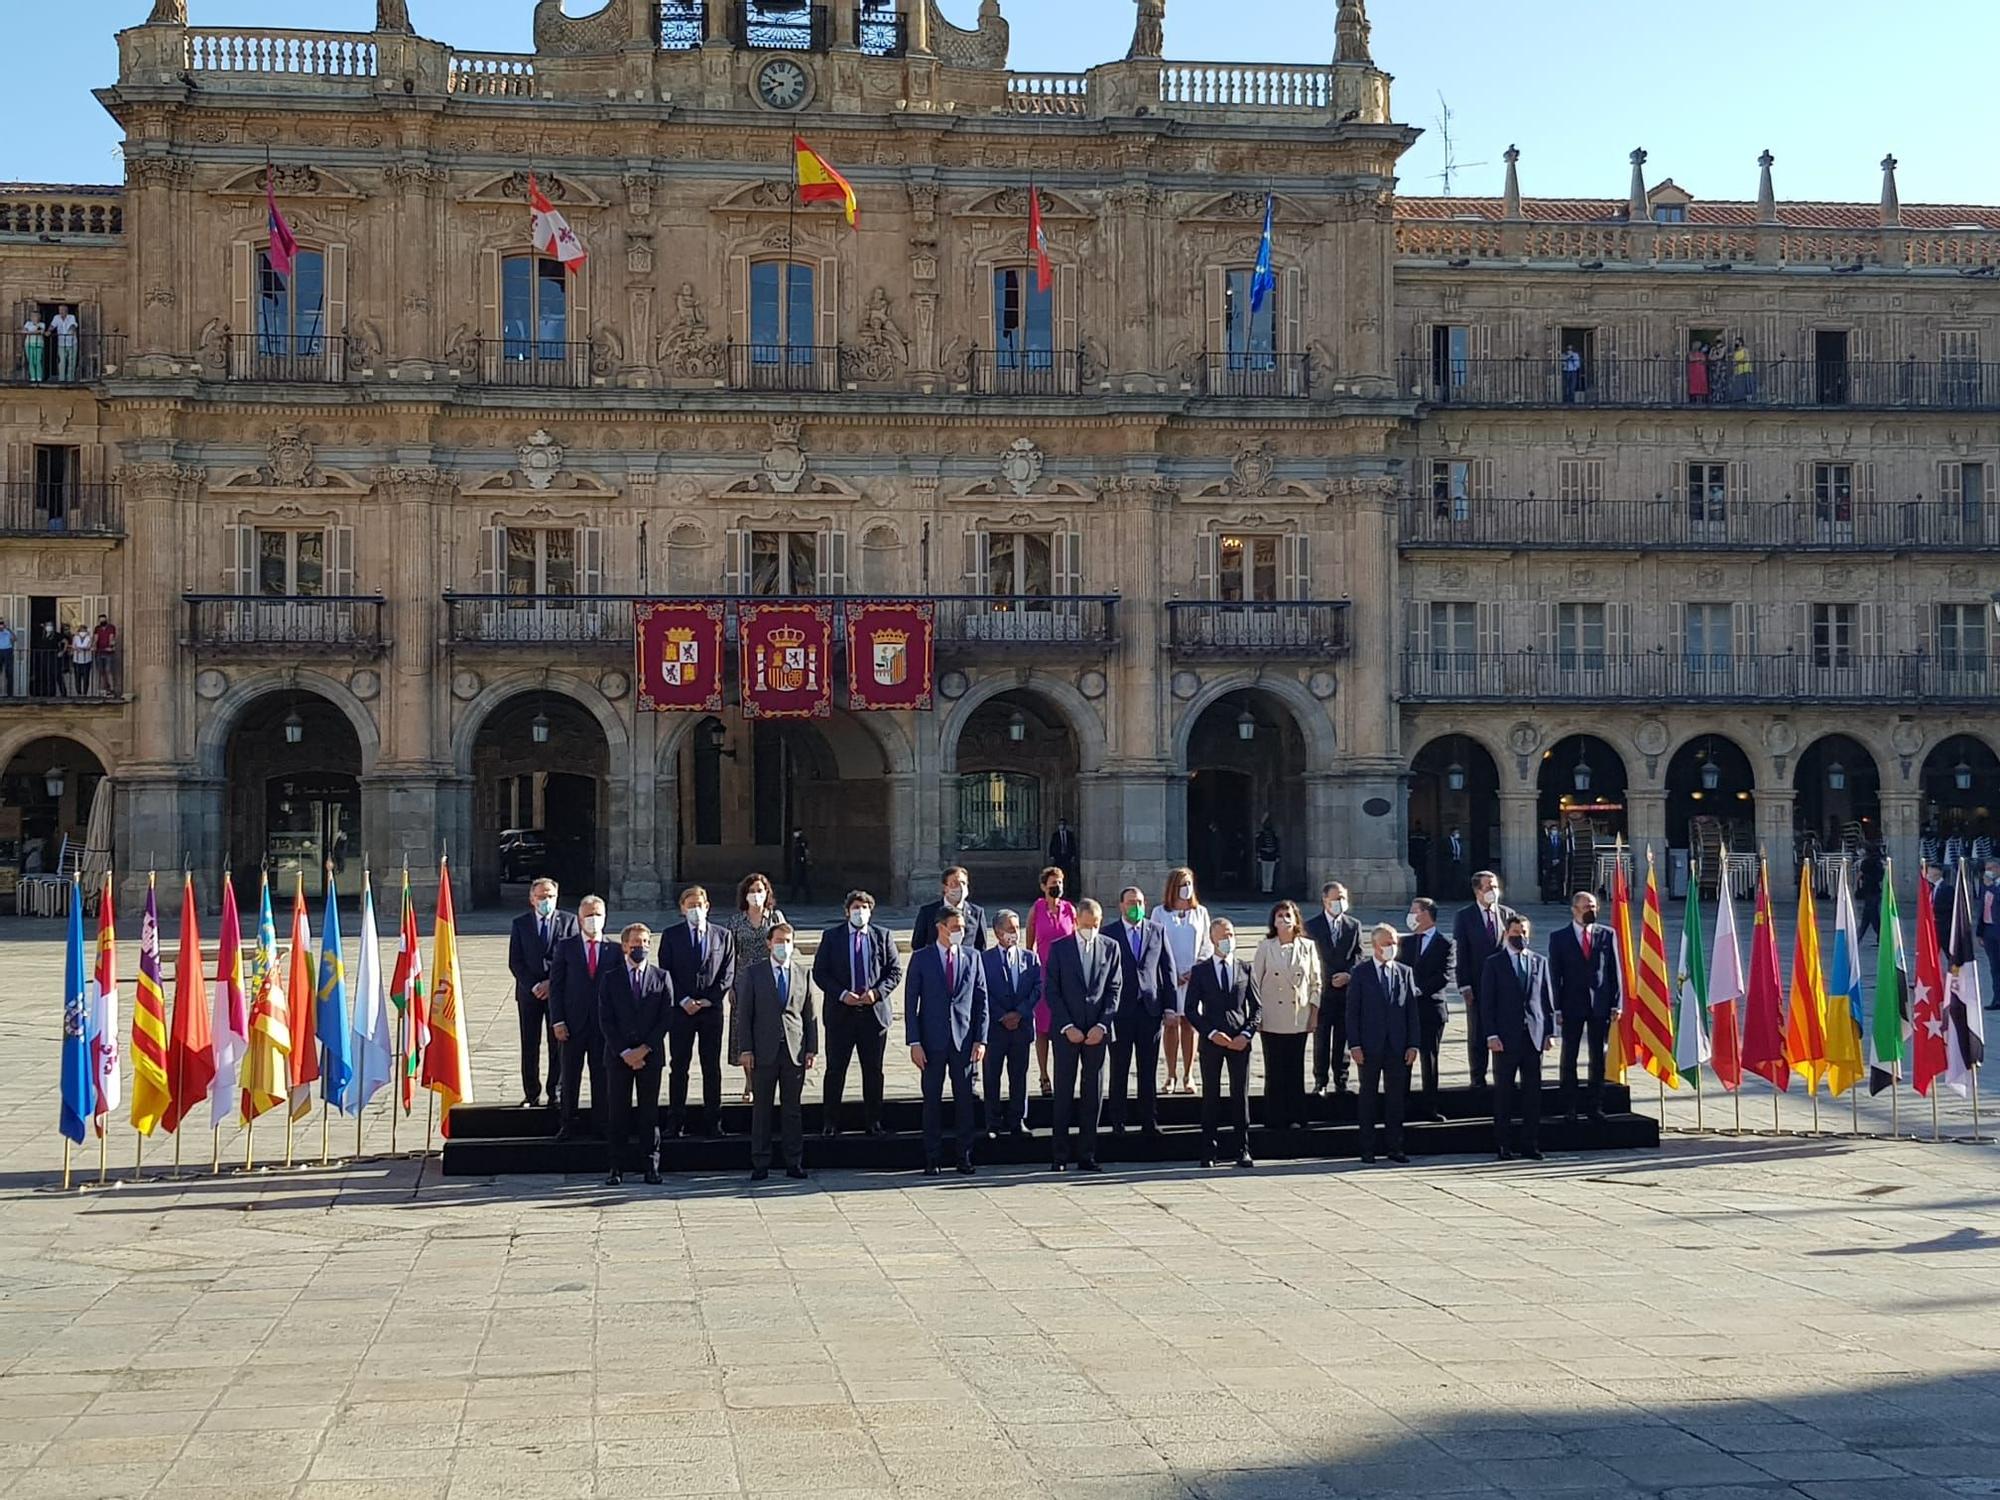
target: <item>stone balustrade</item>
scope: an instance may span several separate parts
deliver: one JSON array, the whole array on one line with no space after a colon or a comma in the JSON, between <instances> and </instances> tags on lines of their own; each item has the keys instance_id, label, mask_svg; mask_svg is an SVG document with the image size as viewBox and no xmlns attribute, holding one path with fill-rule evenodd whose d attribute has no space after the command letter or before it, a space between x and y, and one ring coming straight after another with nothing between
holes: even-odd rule
<instances>
[{"instance_id":1,"label":"stone balustrade","mask_svg":"<svg viewBox=\"0 0 2000 1500\"><path fill-rule=\"evenodd\" d=\"M186 34L186 66L192 73L253 74L350 79L373 79L377 71L377 46L369 34L264 28L230 28L226 29L189 29Z\"/></svg>"},{"instance_id":2,"label":"stone balustrade","mask_svg":"<svg viewBox=\"0 0 2000 1500\"><path fill-rule=\"evenodd\" d=\"M39 237L114 239L123 235L123 202L118 189L82 189L24 184L0 185L0 234Z\"/></svg>"},{"instance_id":3,"label":"stone balustrade","mask_svg":"<svg viewBox=\"0 0 2000 1500\"><path fill-rule=\"evenodd\" d=\"M1325 109L1332 104L1334 69L1326 66L1297 66L1277 64L1196 63L1174 62L1161 64L1159 90L1161 102L1168 105L1238 109Z\"/></svg>"},{"instance_id":4,"label":"stone balustrade","mask_svg":"<svg viewBox=\"0 0 2000 1500\"><path fill-rule=\"evenodd\" d=\"M1396 224L1397 254L1403 261L1481 261L1728 266L1857 267L1975 272L2000 266L2000 233L1979 229L1928 231L1765 225L1630 224L1582 221L1466 219L1404 219Z\"/></svg>"},{"instance_id":5,"label":"stone balustrade","mask_svg":"<svg viewBox=\"0 0 2000 1500\"><path fill-rule=\"evenodd\" d=\"M524 54L454 52L451 56L448 75L448 91L455 95L495 98L533 98L536 91L536 72L534 58Z\"/></svg>"}]
</instances>

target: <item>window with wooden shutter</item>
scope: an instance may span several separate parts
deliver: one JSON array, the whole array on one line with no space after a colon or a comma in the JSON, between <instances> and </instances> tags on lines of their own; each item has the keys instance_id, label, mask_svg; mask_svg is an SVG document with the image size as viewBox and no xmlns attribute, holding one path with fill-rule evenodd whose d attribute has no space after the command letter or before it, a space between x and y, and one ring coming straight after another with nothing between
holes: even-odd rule
<instances>
[{"instance_id":1,"label":"window with wooden shutter","mask_svg":"<svg viewBox=\"0 0 2000 1500\"><path fill-rule=\"evenodd\" d=\"M828 255L818 259L816 295L817 335L815 340L825 352L824 358L833 358L832 352L840 343L839 261L836 255Z\"/></svg>"},{"instance_id":2,"label":"window with wooden shutter","mask_svg":"<svg viewBox=\"0 0 2000 1500\"><path fill-rule=\"evenodd\" d=\"M1078 269L1074 264L1057 264L1054 269L1054 348L1062 356L1072 356L1080 347L1080 289ZM1063 389L1073 391L1075 384L1075 362L1073 356L1066 361L1068 383Z\"/></svg>"},{"instance_id":3,"label":"window with wooden shutter","mask_svg":"<svg viewBox=\"0 0 2000 1500\"><path fill-rule=\"evenodd\" d=\"M1293 601L1304 601L1313 598L1311 571L1310 535L1301 533L1288 535L1283 538L1284 550L1284 569L1281 587L1281 598Z\"/></svg>"},{"instance_id":4,"label":"window with wooden shutter","mask_svg":"<svg viewBox=\"0 0 2000 1500\"><path fill-rule=\"evenodd\" d=\"M817 533L818 554L816 559L817 585L820 593L837 596L848 593L848 533L845 529L835 528Z\"/></svg>"},{"instance_id":5,"label":"window with wooden shutter","mask_svg":"<svg viewBox=\"0 0 2000 1500\"><path fill-rule=\"evenodd\" d=\"M1304 272L1299 267L1289 267L1281 272L1280 281L1283 304L1283 330L1280 351L1286 366L1286 383L1284 388L1286 395L1299 396L1306 393L1308 381L1305 365L1305 308L1306 292Z\"/></svg>"},{"instance_id":6,"label":"window with wooden shutter","mask_svg":"<svg viewBox=\"0 0 2000 1500\"><path fill-rule=\"evenodd\" d=\"M1227 273L1225 267L1208 267L1205 274L1206 284L1205 310L1206 316L1206 330L1205 349L1208 359L1212 362L1227 354L1229 345Z\"/></svg>"},{"instance_id":7,"label":"window with wooden shutter","mask_svg":"<svg viewBox=\"0 0 2000 1500\"><path fill-rule=\"evenodd\" d=\"M250 241L240 240L232 243L229 252L229 274L231 317L230 374L232 378L243 379L249 376L257 322L254 279L254 247Z\"/></svg>"},{"instance_id":8,"label":"window with wooden shutter","mask_svg":"<svg viewBox=\"0 0 2000 1500\"><path fill-rule=\"evenodd\" d=\"M732 597L746 594L749 574L750 533L745 530L731 528L725 534L724 592Z\"/></svg>"},{"instance_id":9,"label":"window with wooden shutter","mask_svg":"<svg viewBox=\"0 0 2000 1500\"><path fill-rule=\"evenodd\" d=\"M727 339L739 346L750 342L750 260L745 254L730 257L727 281Z\"/></svg>"},{"instance_id":10,"label":"window with wooden shutter","mask_svg":"<svg viewBox=\"0 0 2000 1500\"><path fill-rule=\"evenodd\" d=\"M482 369L481 377L490 380L497 377L504 333L501 285L501 255L498 249L488 249L481 253L480 280L481 318L479 331Z\"/></svg>"},{"instance_id":11,"label":"window with wooden shutter","mask_svg":"<svg viewBox=\"0 0 2000 1500\"><path fill-rule=\"evenodd\" d=\"M1504 650L1503 633L1503 618L1500 606L1496 601L1482 600L1476 602L1475 613L1477 649L1482 655L1496 656Z\"/></svg>"},{"instance_id":12,"label":"window with wooden shutter","mask_svg":"<svg viewBox=\"0 0 2000 1500\"><path fill-rule=\"evenodd\" d=\"M580 565L578 580L578 592L593 599L605 592L604 530L600 527L586 526L578 530ZM584 612L583 630L590 639L602 638L610 624L605 605L600 602L590 602L581 606Z\"/></svg>"},{"instance_id":13,"label":"window with wooden shutter","mask_svg":"<svg viewBox=\"0 0 2000 1500\"><path fill-rule=\"evenodd\" d=\"M344 339L348 331L349 301L349 246L343 243L326 245L324 253L324 289L326 346L329 378L336 381L344 379L346 351Z\"/></svg>"},{"instance_id":14,"label":"window with wooden shutter","mask_svg":"<svg viewBox=\"0 0 2000 1500\"><path fill-rule=\"evenodd\" d=\"M965 551L963 574L965 591L970 595L984 597L992 593L989 571L989 533L980 529L969 529L964 533Z\"/></svg>"},{"instance_id":15,"label":"window with wooden shutter","mask_svg":"<svg viewBox=\"0 0 2000 1500\"><path fill-rule=\"evenodd\" d=\"M1219 536L1210 530L1198 534L1195 561L1194 598L1201 600L1213 600L1218 598L1218 564Z\"/></svg>"},{"instance_id":16,"label":"window with wooden shutter","mask_svg":"<svg viewBox=\"0 0 2000 1500\"><path fill-rule=\"evenodd\" d=\"M10 695L21 696L29 691L30 681L29 673L33 648L30 626L31 610L29 595L0 595L0 617L14 637L11 662L3 686Z\"/></svg>"},{"instance_id":17,"label":"window with wooden shutter","mask_svg":"<svg viewBox=\"0 0 2000 1500\"><path fill-rule=\"evenodd\" d=\"M1070 530L1056 533L1057 548L1055 590L1056 594L1074 596L1084 593L1083 536L1080 531Z\"/></svg>"},{"instance_id":18,"label":"window with wooden shutter","mask_svg":"<svg viewBox=\"0 0 2000 1500\"><path fill-rule=\"evenodd\" d=\"M1403 613L1404 653L1413 658L1420 659L1428 653L1428 608L1422 601L1406 600Z\"/></svg>"}]
</instances>

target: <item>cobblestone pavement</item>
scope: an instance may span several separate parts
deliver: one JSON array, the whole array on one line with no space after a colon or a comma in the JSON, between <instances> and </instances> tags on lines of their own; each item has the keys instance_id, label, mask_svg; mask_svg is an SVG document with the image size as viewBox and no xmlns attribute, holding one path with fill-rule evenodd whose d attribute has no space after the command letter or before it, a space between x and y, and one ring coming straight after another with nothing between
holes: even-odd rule
<instances>
[{"instance_id":1,"label":"cobblestone pavement","mask_svg":"<svg viewBox=\"0 0 2000 1500\"><path fill-rule=\"evenodd\" d=\"M188 1136L189 1176L170 1180L171 1144L156 1140L135 1183L129 1128L112 1132L109 1187L56 1192L55 1070L60 943L9 923L0 954L0 1429L0 1497L650 1497L675 1495L1265 1497L1424 1494L1938 1497L2000 1494L2000 1146L1929 1142L1929 1107L1903 1095L1903 1139L1673 1133L1661 1152L1505 1166L1466 1157L1398 1169L1286 1164L1253 1172L1117 1169L1095 1179L992 1171L973 1181L837 1174L752 1190L740 1175L610 1193L591 1179L440 1180L435 1164L388 1157L388 1117L376 1107L359 1162L243 1175L241 1135L223 1132L224 1176L209 1177L206 1133ZM507 1099L514 1032L498 921L479 917L465 943L481 1093ZM265 1124L255 1157L282 1158L283 1126ZM1745 1097L1745 1123L1769 1126L1766 1090ZM1968 1133L1970 1108L1953 1099L1943 1133ZM353 1122L335 1122L330 1144L352 1157ZM1711 1091L1704 1122L1729 1124L1729 1106ZM1870 1101L1862 1128L1887 1129L1885 1101ZM1822 1104L1823 1124L1846 1130L1846 1104ZM1782 1123L1804 1130L1808 1106L1794 1096ZM316 1124L294 1146L317 1159Z\"/></svg>"}]
</instances>

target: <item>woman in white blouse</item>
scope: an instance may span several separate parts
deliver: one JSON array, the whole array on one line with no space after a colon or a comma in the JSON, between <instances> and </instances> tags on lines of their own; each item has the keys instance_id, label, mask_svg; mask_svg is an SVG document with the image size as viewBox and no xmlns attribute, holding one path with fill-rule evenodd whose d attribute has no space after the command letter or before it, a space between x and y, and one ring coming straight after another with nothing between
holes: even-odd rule
<instances>
[{"instance_id":1,"label":"woman in white blouse","mask_svg":"<svg viewBox=\"0 0 2000 1500\"><path fill-rule=\"evenodd\" d=\"M1176 978L1177 991L1173 1011L1165 1016L1162 1047L1167 1069L1166 1093L1196 1093L1195 1068L1198 1040L1193 1026L1185 1020L1186 985L1195 965L1214 956L1209 934L1210 916L1196 895L1193 870L1183 867L1169 873L1161 903L1155 906L1149 919L1163 929Z\"/></svg>"},{"instance_id":2,"label":"woman in white blouse","mask_svg":"<svg viewBox=\"0 0 2000 1500\"><path fill-rule=\"evenodd\" d=\"M1307 936L1297 904L1285 899L1272 908L1267 938L1260 943L1252 962L1252 979L1261 1009L1259 1032L1263 1051L1265 1114L1264 1122L1268 1128L1303 1129L1305 1122L1304 1072L1307 1044L1316 1026L1322 981L1317 945Z\"/></svg>"}]
</instances>

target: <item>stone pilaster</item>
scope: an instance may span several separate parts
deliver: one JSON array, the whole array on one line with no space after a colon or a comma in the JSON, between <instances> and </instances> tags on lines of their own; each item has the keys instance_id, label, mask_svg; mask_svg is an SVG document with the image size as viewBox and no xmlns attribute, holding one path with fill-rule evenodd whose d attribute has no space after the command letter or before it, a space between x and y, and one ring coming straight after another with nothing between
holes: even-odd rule
<instances>
[{"instance_id":1,"label":"stone pilaster","mask_svg":"<svg viewBox=\"0 0 2000 1500\"><path fill-rule=\"evenodd\" d=\"M1920 793L1891 792L1884 789L1880 797L1883 837L1887 854L1894 862L1898 878L1905 888L1915 879L1921 857L1921 820L1922 798Z\"/></svg>"},{"instance_id":2,"label":"stone pilaster","mask_svg":"<svg viewBox=\"0 0 2000 1500\"><path fill-rule=\"evenodd\" d=\"M1517 900L1527 899L1525 893L1535 890L1538 884L1538 791L1530 790L1502 791L1500 796L1502 837L1500 874L1503 878L1503 887L1517 891Z\"/></svg>"}]
</instances>

